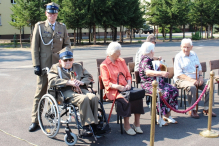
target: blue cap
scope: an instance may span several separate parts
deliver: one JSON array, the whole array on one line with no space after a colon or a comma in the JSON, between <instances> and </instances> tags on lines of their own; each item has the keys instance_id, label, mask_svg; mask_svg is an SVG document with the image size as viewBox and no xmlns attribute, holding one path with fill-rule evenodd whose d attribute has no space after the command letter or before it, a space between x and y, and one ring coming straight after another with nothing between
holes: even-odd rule
<instances>
[{"instance_id":1,"label":"blue cap","mask_svg":"<svg viewBox=\"0 0 219 146\"><path fill-rule=\"evenodd\" d=\"M46 9L47 13L58 13L59 7L59 5L53 2L50 2L52 3L48 3L46 6Z\"/></svg>"},{"instance_id":2,"label":"blue cap","mask_svg":"<svg viewBox=\"0 0 219 146\"><path fill-rule=\"evenodd\" d=\"M63 60L68 59L69 59L73 58L73 54L71 49L67 47L66 47L62 49L59 54L59 58Z\"/></svg>"}]
</instances>

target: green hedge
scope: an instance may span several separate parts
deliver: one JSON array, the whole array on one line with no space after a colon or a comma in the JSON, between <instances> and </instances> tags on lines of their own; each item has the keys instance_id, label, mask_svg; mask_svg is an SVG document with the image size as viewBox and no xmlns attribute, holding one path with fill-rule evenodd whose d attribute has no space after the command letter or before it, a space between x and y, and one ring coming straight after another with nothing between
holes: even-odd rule
<instances>
[{"instance_id":1,"label":"green hedge","mask_svg":"<svg viewBox=\"0 0 219 146\"><path fill-rule=\"evenodd\" d=\"M200 34L200 32L198 31L193 34L192 32L192 40L200 40L201 39Z\"/></svg>"},{"instance_id":2,"label":"green hedge","mask_svg":"<svg viewBox=\"0 0 219 146\"><path fill-rule=\"evenodd\" d=\"M181 29L177 28L179 27L173 26L172 33L178 33L182 32ZM170 29L168 28L171 26L167 25L165 28L165 33L170 33ZM158 27L160 28L158 29L161 34L162 32L162 27Z\"/></svg>"}]
</instances>

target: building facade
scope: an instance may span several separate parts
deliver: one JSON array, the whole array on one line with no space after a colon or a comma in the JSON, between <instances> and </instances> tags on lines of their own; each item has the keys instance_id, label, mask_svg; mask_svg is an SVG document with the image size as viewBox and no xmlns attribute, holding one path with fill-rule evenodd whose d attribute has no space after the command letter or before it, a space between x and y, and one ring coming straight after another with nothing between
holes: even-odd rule
<instances>
[{"instance_id":1,"label":"building facade","mask_svg":"<svg viewBox=\"0 0 219 146\"><path fill-rule=\"evenodd\" d=\"M12 5L16 4L16 0L0 0L0 39L8 39L12 40L15 34L16 34L18 40L20 34L20 30L17 29L9 24L10 21L12 21L11 16L13 13L11 10ZM29 39L31 31L30 32L30 27L25 26L21 31L22 37L22 39ZM100 36L104 36L104 31L101 27L100 29L97 25L96 30L96 37L99 38ZM82 29L82 37L88 37L89 33L89 29ZM70 37L72 37L74 36L73 32L75 32L71 29L69 29L68 32ZM112 35L111 29L107 29L107 34L108 36ZM117 31L118 29L117 35L119 35L119 30L120 28L118 26Z\"/></svg>"},{"instance_id":2,"label":"building facade","mask_svg":"<svg viewBox=\"0 0 219 146\"><path fill-rule=\"evenodd\" d=\"M20 34L20 30L17 29L9 24L10 21L12 21L11 17L11 13L12 15L13 13L11 10L12 5L17 3L16 2L15 0L0 0L0 39L13 39L14 34L20 35L18 34ZM29 33L30 35L30 28L28 27L24 27L22 30L23 38L26 34L27 37Z\"/></svg>"}]
</instances>

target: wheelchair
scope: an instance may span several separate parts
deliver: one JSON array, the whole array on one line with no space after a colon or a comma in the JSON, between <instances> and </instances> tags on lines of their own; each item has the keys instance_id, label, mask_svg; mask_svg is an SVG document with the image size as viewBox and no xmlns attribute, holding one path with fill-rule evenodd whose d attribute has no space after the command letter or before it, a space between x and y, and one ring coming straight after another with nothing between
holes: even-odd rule
<instances>
[{"instance_id":1,"label":"wheelchair","mask_svg":"<svg viewBox=\"0 0 219 146\"><path fill-rule=\"evenodd\" d=\"M40 100L38 106L38 119L40 127L44 134L48 136L49 138L53 138L58 134L60 127L61 124L66 124L64 140L66 144L71 146L76 144L79 137L80 138L84 138L83 131L83 127L81 124L80 120L80 116L78 107L73 105L72 103L68 103L61 91L60 92L61 87L53 87L53 88L47 90L48 93L44 95L43 96ZM109 126L105 111L101 102L99 100L98 115L98 123L96 127L96 129L98 129L104 131L104 133L99 133L95 132L91 125L89 125L89 128L95 140L111 132L111 128ZM74 134L71 130L69 123L74 123L77 125L72 127L78 130L78 135ZM62 119L65 114L67 117L66 121ZM48 74L48 70L47 68L47 72Z\"/></svg>"}]
</instances>

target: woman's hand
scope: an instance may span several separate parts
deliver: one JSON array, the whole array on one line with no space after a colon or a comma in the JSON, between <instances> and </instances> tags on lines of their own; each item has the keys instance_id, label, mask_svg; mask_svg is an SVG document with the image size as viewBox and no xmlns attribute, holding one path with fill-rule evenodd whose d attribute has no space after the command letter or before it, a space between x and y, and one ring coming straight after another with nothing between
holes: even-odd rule
<instances>
[{"instance_id":1,"label":"woman's hand","mask_svg":"<svg viewBox=\"0 0 219 146\"><path fill-rule=\"evenodd\" d=\"M122 92L122 91L126 91L126 87L125 87L121 85L117 85L117 89Z\"/></svg>"},{"instance_id":2,"label":"woman's hand","mask_svg":"<svg viewBox=\"0 0 219 146\"><path fill-rule=\"evenodd\" d=\"M162 71L161 72L161 76L167 78L168 78L169 74L168 72Z\"/></svg>"},{"instance_id":3,"label":"woman's hand","mask_svg":"<svg viewBox=\"0 0 219 146\"><path fill-rule=\"evenodd\" d=\"M130 90L131 88L132 87L128 84L125 86L126 90Z\"/></svg>"}]
</instances>

